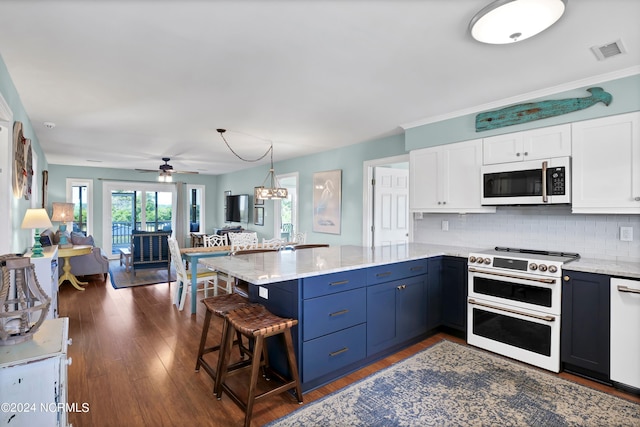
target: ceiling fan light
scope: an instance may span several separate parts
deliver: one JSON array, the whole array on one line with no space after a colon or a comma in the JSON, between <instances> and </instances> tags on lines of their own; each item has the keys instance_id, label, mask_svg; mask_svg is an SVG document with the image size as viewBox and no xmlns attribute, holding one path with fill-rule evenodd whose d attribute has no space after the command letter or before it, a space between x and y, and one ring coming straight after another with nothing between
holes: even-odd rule
<instances>
[{"instance_id":1,"label":"ceiling fan light","mask_svg":"<svg viewBox=\"0 0 640 427\"><path fill-rule=\"evenodd\" d=\"M496 0L481 10L474 16L469 25L469 30L473 38L481 42L491 44L506 44L521 41L531 37L547 29L560 19L566 8L567 0Z\"/></svg>"}]
</instances>

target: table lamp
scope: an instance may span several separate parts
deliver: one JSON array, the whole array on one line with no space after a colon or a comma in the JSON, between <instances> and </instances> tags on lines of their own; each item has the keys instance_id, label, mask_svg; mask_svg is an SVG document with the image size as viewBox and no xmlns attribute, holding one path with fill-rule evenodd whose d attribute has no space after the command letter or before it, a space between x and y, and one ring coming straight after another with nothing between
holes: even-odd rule
<instances>
[{"instance_id":1,"label":"table lamp","mask_svg":"<svg viewBox=\"0 0 640 427\"><path fill-rule=\"evenodd\" d=\"M35 242L32 251L31 257L43 257L43 251L41 246L39 228L52 228L53 226L45 209L43 208L29 208L26 212L21 227L23 229L35 229Z\"/></svg>"},{"instance_id":2,"label":"table lamp","mask_svg":"<svg viewBox=\"0 0 640 427\"><path fill-rule=\"evenodd\" d=\"M52 216L51 221L56 222L62 222L59 226L58 234L59 238L59 247L63 248L67 248L73 246L68 240L67 226L66 222L72 221L74 213L74 204L70 203L54 202L52 205Z\"/></svg>"}]
</instances>

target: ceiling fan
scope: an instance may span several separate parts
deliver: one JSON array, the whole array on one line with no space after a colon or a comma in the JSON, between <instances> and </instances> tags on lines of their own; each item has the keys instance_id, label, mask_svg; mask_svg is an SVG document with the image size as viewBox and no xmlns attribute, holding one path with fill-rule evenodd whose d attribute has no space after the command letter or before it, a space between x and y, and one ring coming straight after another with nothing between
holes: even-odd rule
<instances>
[{"instance_id":1,"label":"ceiling fan","mask_svg":"<svg viewBox=\"0 0 640 427\"><path fill-rule=\"evenodd\" d=\"M173 166L169 164L170 158L166 157L161 158L165 163L160 165L157 170L145 169L134 169L141 172L159 172L159 180L167 182L172 180L171 177L173 173L182 174L200 174L196 171L182 171L174 170Z\"/></svg>"}]
</instances>

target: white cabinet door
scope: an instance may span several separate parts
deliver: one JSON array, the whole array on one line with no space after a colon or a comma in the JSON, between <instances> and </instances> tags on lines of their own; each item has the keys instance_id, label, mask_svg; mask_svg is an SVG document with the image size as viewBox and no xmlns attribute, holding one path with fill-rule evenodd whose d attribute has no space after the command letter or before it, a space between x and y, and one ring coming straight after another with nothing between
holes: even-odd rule
<instances>
[{"instance_id":1,"label":"white cabinet door","mask_svg":"<svg viewBox=\"0 0 640 427\"><path fill-rule=\"evenodd\" d=\"M511 162L523 160L522 150L523 140L522 133L512 133L510 134L499 135L492 137L488 137L483 140L483 162L485 165Z\"/></svg>"},{"instance_id":2,"label":"white cabinet door","mask_svg":"<svg viewBox=\"0 0 640 427\"><path fill-rule=\"evenodd\" d=\"M556 126L542 128L485 138L483 142L483 161L485 165L520 161L544 159L571 156L571 124L565 124Z\"/></svg>"},{"instance_id":3,"label":"white cabinet door","mask_svg":"<svg viewBox=\"0 0 640 427\"><path fill-rule=\"evenodd\" d=\"M565 124L563 125L541 128L523 132L523 160L536 160L559 157L566 157L571 156L571 124Z\"/></svg>"},{"instance_id":4,"label":"white cabinet door","mask_svg":"<svg viewBox=\"0 0 640 427\"><path fill-rule=\"evenodd\" d=\"M574 123L572 128L573 142L572 170L573 188L572 212L577 213L593 213L636 214L640 213L640 111L621 115L607 117Z\"/></svg>"},{"instance_id":5,"label":"white cabinet door","mask_svg":"<svg viewBox=\"0 0 640 427\"><path fill-rule=\"evenodd\" d=\"M410 194L410 210L414 211L423 212L438 206L438 201L442 201L442 181L444 174L441 161L442 151L440 147L435 147L410 151L410 178L409 182Z\"/></svg>"},{"instance_id":6,"label":"white cabinet door","mask_svg":"<svg viewBox=\"0 0 640 427\"><path fill-rule=\"evenodd\" d=\"M480 170L482 163L482 139L474 140L411 151L410 156L410 210L417 212L495 212L495 207L489 207L481 206L481 177Z\"/></svg>"}]
</instances>

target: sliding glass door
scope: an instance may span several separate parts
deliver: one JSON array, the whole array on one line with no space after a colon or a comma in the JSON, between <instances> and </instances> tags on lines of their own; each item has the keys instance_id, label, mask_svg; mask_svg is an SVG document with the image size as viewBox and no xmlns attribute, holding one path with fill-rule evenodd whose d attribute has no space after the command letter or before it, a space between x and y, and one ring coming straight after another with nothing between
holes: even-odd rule
<instances>
[{"instance_id":1,"label":"sliding glass door","mask_svg":"<svg viewBox=\"0 0 640 427\"><path fill-rule=\"evenodd\" d=\"M113 182L105 182L103 198L103 239L104 251L114 257L119 253L119 248L129 248L132 230L157 231L171 231L175 222L176 190L175 185L170 184Z\"/></svg>"}]
</instances>

